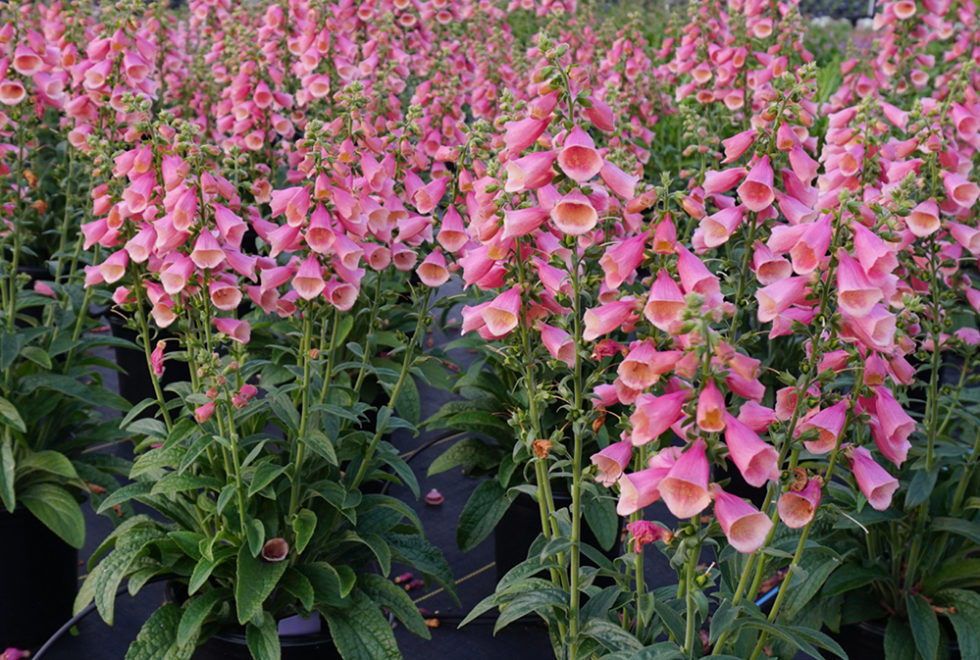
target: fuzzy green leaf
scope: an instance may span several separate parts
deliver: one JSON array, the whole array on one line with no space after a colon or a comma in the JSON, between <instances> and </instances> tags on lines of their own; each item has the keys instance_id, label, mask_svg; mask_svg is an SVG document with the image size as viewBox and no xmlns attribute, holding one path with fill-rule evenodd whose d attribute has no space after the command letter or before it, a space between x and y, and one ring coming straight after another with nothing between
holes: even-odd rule
<instances>
[{"instance_id":1,"label":"fuzzy green leaf","mask_svg":"<svg viewBox=\"0 0 980 660\"><path fill-rule=\"evenodd\" d=\"M31 513L68 544L76 548L81 548L84 543L85 533L85 520L79 504L67 490L54 484L41 482L33 484L21 494L20 500Z\"/></svg>"},{"instance_id":2,"label":"fuzzy green leaf","mask_svg":"<svg viewBox=\"0 0 980 660\"><path fill-rule=\"evenodd\" d=\"M238 622L243 625L260 611L264 602L273 591L286 569L288 562L268 562L252 556L247 545L242 545L238 553L235 586L235 599Z\"/></svg>"}]
</instances>

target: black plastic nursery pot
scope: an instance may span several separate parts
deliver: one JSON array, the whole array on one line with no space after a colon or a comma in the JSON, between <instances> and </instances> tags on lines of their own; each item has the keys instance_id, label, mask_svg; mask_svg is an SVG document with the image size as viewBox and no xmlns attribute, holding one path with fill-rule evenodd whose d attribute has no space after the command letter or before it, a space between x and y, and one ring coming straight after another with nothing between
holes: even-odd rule
<instances>
[{"instance_id":1,"label":"black plastic nursery pot","mask_svg":"<svg viewBox=\"0 0 980 660\"><path fill-rule=\"evenodd\" d=\"M304 635L280 635L281 653L282 660L340 660L341 657L328 633L324 630L323 632ZM194 652L191 660L251 660L252 656L248 650L246 638L243 630L236 629L223 631L210 638Z\"/></svg>"},{"instance_id":2,"label":"black plastic nursery pot","mask_svg":"<svg viewBox=\"0 0 980 660\"><path fill-rule=\"evenodd\" d=\"M541 532L541 521L538 504L531 496L521 493L513 502L494 530L494 547L497 582L514 567L528 558L528 552L532 544ZM587 523L583 519L582 526L582 542L600 549L598 541ZM602 552L612 560L620 555L620 540L622 536L623 521L620 517L617 538L611 549ZM553 493L555 507L559 509L571 506L571 494L559 491Z\"/></svg>"},{"instance_id":3,"label":"black plastic nursery pot","mask_svg":"<svg viewBox=\"0 0 980 660\"><path fill-rule=\"evenodd\" d=\"M0 510L0 647L35 648L43 643L70 618L78 583L78 551L66 543L46 527L26 509L18 508L12 513Z\"/></svg>"}]
</instances>

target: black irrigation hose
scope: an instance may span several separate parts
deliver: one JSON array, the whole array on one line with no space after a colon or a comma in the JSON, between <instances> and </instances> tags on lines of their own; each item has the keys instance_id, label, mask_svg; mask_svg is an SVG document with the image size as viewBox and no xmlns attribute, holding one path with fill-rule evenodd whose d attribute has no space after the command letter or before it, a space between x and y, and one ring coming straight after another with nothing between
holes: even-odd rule
<instances>
[{"instance_id":1,"label":"black irrigation hose","mask_svg":"<svg viewBox=\"0 0 980 660\"><path fill-rule=\"evenodd\" d=\"M45 653L69 630L76 625L95 609L96 606L94 600L81 611L73 616L54 633L32 656L33 660L40 660ZM150 580L145 584L150 584L167 579L167 576L161 576ZM121 595L128 587L122 586L117 589L115 597Z\"/></svg>"}]
</instances>

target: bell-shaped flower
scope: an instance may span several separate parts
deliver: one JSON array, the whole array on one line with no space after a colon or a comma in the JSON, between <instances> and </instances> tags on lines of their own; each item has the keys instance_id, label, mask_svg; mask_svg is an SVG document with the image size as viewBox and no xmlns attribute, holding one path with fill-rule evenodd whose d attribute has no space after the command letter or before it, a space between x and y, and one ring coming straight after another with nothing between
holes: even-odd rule
<instances>
[{"instance_id":1,"label":"bell-shaped flower","mask_svg":"<svg viewBox=\"0 0 980 660\"><path fill-rule=\"evenodd\" d=\"M872 309L883 297L880 289L872 283L858 261L841 248L837 254L838 260L837 281L838 299L841 309L852 317L859 318L867 316Z\"/></svg>"},{"instance_id":2,"label":"bell-shaped flower","mask_svg":"<svg viewBox=\"0 0 980 660\"><path fill-rule=\"evenodd\" d=\"M580 192L576 190L560 198L551 210L550 215L556 227L562 232L569 235L582 235L592 230L598 222L598 215L590 200Z\"/></svg>"},{"instance_id":3,"label":"bell-shaped flower","mask_svg":"<svg viewBox=\"0 0 980 660\"><path fill-rule=\"evenodd\" d=\"M615 165L608 161L604 161L603 165L599 172L600 177L609 189L622 199L629 200L635 198L635 187L640 177L628 174Z\"/></svg>"},{"instance_id":4,"label":"bell-shaped flower","mask_svg":"<svg viewBox=\"0 0 980 660\"><path fill-rule=\"evenodd\" d=\"M664 469L654 468L649 468L635 472L623 474L619 477L618 482L620 489L620 496L616 510L618 515L627 516L642 509L661 498L661 493L658 489L666 473Z\"/></svg>"},{"instance_id":5,"label":"bell-shaped flower","mask_svg":"<svg viewBox=\"0 0 980 660\"><path fill-rule=\"evenodd\" d=\"M719 432L725 429L726 418L731 416L726 413L724 397L713 381L709 379L707 383L702 389L699 395L696 412L696 422L699 428L706 432Z\"/></svg>"},{"instance_id":6,"label":"bell-shaped flower","mask_svg":"<svg viewBox=\"0 0 980 660\"><path fill-rule=\"evenodd\" d=\"M652 386L659 378L659 373L652 368L651 361L657 352L652 342L648 341L643 341L634 346L619 365L617 371L619 377L625 385L636 390L645 390Z\"/></svg>"},{"instance_id":7,"label":"bell-shaped flower","mask_svg":"<svg viewBox=\"0 0 980 660\"><path fill-rule=\"evenodd\" d=\"M630 237L608 248L600 259L599 263L605 273L604 282L609 289L616 289L633 274L643 260L647 236L646 232Z\"/></svg>"},{"instance_id":8,"label":"bell-shaped flower","mask_svg":"<svg viewBox=\"0 0 980 660\"><path fill-rule=\"evenodd\" d=\"M733 416L725 412L725 443L728 448L730 457L747 483L755 487L761 487L768 481L775 481L779 479L780 471L778 461L778 453L775 448L761 439L753 430Z\"/></svg>"},{"instance_id":9,"label":"bell-shaped flower","mask_svg":"<svg viewBox=\"0 0 980 660\"><path fill-rule=\"evenodd\" d=\"M211 232L206 229L199 234L190 256L191 261L199 268L204 269L215 269L223 263L225 259L225 253Z\"/></svg>"},{"instance_id":10,"label":"bell-shaped flower","mask_svg":"<svg viewBox=\"0 0 980 660\"><path fill-rule=\"evenodd\" d=\"M758 132L756 128L752 128L735 135L722 141L725 153L725 159L721 162L724 164L735 161L745 153L753 144L757 136Z\"/></svg>"},{"instance_id":11,"label":"bell-shaped flower","mask_svg":"<svg viewBox=\"0 0 980 660\"><path fill-rule=\"evenodd\" d=\"M834 449L837 445L838 439L844 427L848 403L847 399L843 399L837 403L823 409L800 422L797 427L796 435L812 429L818 430L819 434L818 438L814 440L808 440L803 442L808 452L815 454L823 454Z\"/></svg>"},{"instance_id":12,"label":"bell-shaped flower","mask_svg":"<svg viewBox=\"0 0 980 660\"><path fill-rule=\"evenodd\" d=\"M604 304L596 308L588 309L584 314L585 329L582 336L585 341L592 341L620 327L629 319L632 314L634 303L633 299L624 299Z\"/></svg>"},{"instance_id":13,"label":"bell-shaped flower","mask_svg":"<svg viewBox=\"0 0 980 660\"><path fill-rule=\"evenodd\" d=\"M238 343L245 344L249 342L250 338L250 326L248 321L226 317L219 317L214 319L214 324L218 331L226 335L230 338Z\"/></svg>"},{"instance_id":14,"label":"bell-shaped flower","mask_svg":"<svg viewBox=\"0 0 980 660\"><path fill-rule=\"evenodd\" d=\"M806 275L818 269L827 253L831 240L831 214L826 214L815 222L809 223L797 242L790 250L793 269L798 275Z\"/></svg>"},{"instance_id":15,"label":"bell-shaped flower","mask_svg":"<svg viewBox=\"0 0 980 660\"><path fill-rule=\"evenodd\" d=\"M538 322L537 327L541 334L542 342L553 358L565 363L569 368L573 367L575 358L575 346L574 341L570 334L559 328L540 322Z\"/></svg>"},{"instance_id":16,"label":"bell-shaped flower","mask_svg":"<svg viewBox=\"0 0 980 660\"><path fill-rule=\"evenodd\" d=\"M711 498L708 490L710 470L705 451L704 440L698 439L683 453L658 486L662 498L673 515L678 518L689 518L698 514L710 504Z\"/></svg>"},{"instance_id":17,"label":"bell-shaped flower","mask_svg":"<svg viewBox=\"0 0 980 660\"><path fill-rule=\"evenodd\" d=\"M489 331L496 336L504 336L517 327L521 306L521 290L519 286L515 286L500 294L481 311L481 315Z\"/></svg>"},{"instance_id":18,"label":"bell-shaped flower","mask_svg":"<svg viewBox=\"0 0 980 660\"><path fill-rule=\"evenodd\" d=\"M312 300L318 296L324 291L325 283L322 274L322 267L319 260L315 254L310 254L303 262L298 269L295 274L292 281L292 287L300 297L306 300Z\"/></svg>"},{"instance_id":19,"label":"bell-shaped flower","mask_svg":"<svg viewBox=\"0 0 980 660\"><path fill-rule=\"evenodd\" d=\"M798 529L803 527L813 519L821 499L821 480L817 478L810 478L804 488L798 491L790 490L782 494L777 502L777 508L780 518L786 526L792 529Z\"/></svg>"},{"instance_id":20,"label":"bell-shaped flower","mask_svg":"<svg viewBox=\"0 0 980 660\"><path fill-rule=\"evenodd\" d=\"M242 293L236 282L230 277L220 277L212 280L209 284L209 297L216 308L225 311L231 311L236 310L242 299Z\"/></svg>"},{"instance_id":21,"label":"bell-shaped flower","mask_svg":"<svg viewBox=\"0 0 980 660\"><path fill-rule=\"evenodd\" d=\"M967 179L962 175L958 173L945 170L942 174L943 183L948 199L962 208L967 209L971 208L975 203L980 195L980 187L975 183Z\"/></svg>"},{"instance_id":22,"label":"bell-shaped flower","mask_svg":"<svg viewBox=\"0 0 980 660\"><path fill-rule=\"evenodd\" d=\"M591 137L580 127L576 126L566 137L561 150L558 155L558 165L565 174L578 183L582 183L594 177L602 169L604 162L595 146Z\"/></svg>"},{"instance_id":23,"label":"bell-shaped flower","mask_svg":"<svg viewBox=\"0 0 980 660\"><path fill-rule=\"evenodd\" d=\"M806 277L800 276L792 276L756 290L755 296L759 304L757 312L759 321L763 323L770 322L795 304L804 302L808 291L808 281Z\"/></svg>"},{"instance_id":24,"label":"bell-shaped flower","mask_svg":"<svg viewBox=\"0 0 980 660\"><path fill-rule=\"evenodd\" d=\"M633 446L640 446L648 443L659 437L683 417L683 406L690 396L690 392L686 389L658 396L644 393L637 397L634 411L630 418L632 429L630 439Z\"/></svg>"},{"instance_id":25,"label":"bell-shaped flower","mask_svg":"<svg viewBox=\"0 0 980 660\"><path fill-rule=\"evenodd\" d=\"M507 178L504 188L505 192L510 193L521 192L527 190L534 190L543 186L550 184L555 175L552 165L557 157L557 152L553 150L534 152L515 160L508 161L505 166Z\"/></svg>"},{"instance_id":26,"label":"bell-shaped flower","mask_svg":"<svg viewBox=\"0 0 980 660\"><path fill-rule=\"evenodd\" d=\"M868 450L864 447L852 446L847 450L851 470L854 475L860 489L872 507L879 511L885 510L890 506L893 494L899 488L899 482L875 461Z\"/></svg>"},{"instance_id":27,"label":"bell-shaped flower","mask_svg":"<svg viewBox=\"0 0 980 660\"><path fill-rule=\"evenodd\" d=\"M760 212L771 206L775 198L773 187L774 175L768 156L765 156L754 164L737 190L739 197L744 205L751 211Z\"/></svg>"},{"instance_id":28,"label":"bell-shaped flower","mask_svg":"<svg viewBox=\"0 0 980 660\"><path fill-rule=\"evenodd\" d=\"M129 261L129 253L124 249L120 249L112 254L99 265L99 269L104 282L111 284L121 279L125 274Z\"/></svg>"},{"instance_id":29,"label":"bell-shaped flower","mask_svg":"<svg viewBox=\"0 0 980 660\"><path fill-rule=\"evenodd\" d=\"M417 269L417 273L421 281L428 287L437 288L449 280L449 273L443 253L439 250L434 250L423 261Z\"/></svg>"},{"instance_id":30,"label":"bell-shaped flower","mask_svg":"<svg viewBox=\"0 0 980 660\"><path fill-rule=\"evenodd\" d=\"M454 205L450 204L448 209L443 217L439 232L436 238L439 244L449 253L455 253L461 249L469 239L468 235L459 213Z\"/></svg>"},{"instance_id":31,"label":"bell-shaped flower","mask_svg":"<svg viewBox=\"0 0 980 660\"><path fill-rule=\"evenodd\" d=\"M596 477L597 482L607 487L611 487L622 476L632 457L632 444L627 440L613 443L591 456L591 463L597 467L598 471Z\"/></svg>"},{"instance_id":32,"label":"bell-shaped flower","mask_svg":"<svg viewBox=\"0 0 980 660\"><path fill-rule=\"evenodd\" d=\"M728 541L738 552L746 554L754 552L762 547L773 525L769 517L741 498L726 492L716 484L711 484L711 497L714 501L714 513Z\"/></svg>"},{"instance_id":33,"label":"bell-shaped flower","mask_svg":"<svg viewBox=\"0 0 980 660\"><path fill-rule=\"evenodd\" d=\"M747 174L747 170L743 167L736 167L720 171L710 170L705 173L704 181L702 187L705 195L712 195L726 192L738 185Z\"/></svg>"},{"instance_id":34,"label":"bell-shaped flower","mask_svg":"<svg viewBox=\"0 0 980 660\"><path fill-rule=\"evenodd\" d=\"M510 156L518 154L536 141L547 128L550 122L550 118L539 119L531 118L526 118L522 120L511 121L504 124L505 131L504 144Z\"/></svg>"},{"instance_id":35,"label":"bell-shaped flower","mask_svg":"<svg viewBox=\"0 0 980 660\"><path fill-rule=\"evenodd\" d=\"M527 235L538 229L541 225L549 216L549 211L536 206L528 208L516 209L507 209L504 211L503 234L504 239L514 238Z\"/></svg>"},{"instance_id":36,"label":"bell-shaped flower","mask_svg":"<svg viewBox=\"0 0 980 660\"><path fill-rule=\"evenodd\" d=\"M687 305L682 292L679 286L665 269L661 269L658 274L653 284L646 304L643 311L646 318L656 327L665 332L671 332L681 323L683 312Z\"/></svg>"},{"instance_id":37,"label":"bell-shaped flower","mask_svg":"<svg viewBox=\"0 0 980 660\"><path fill-rule=\"evenodd\" d=\"M883 434L884 443L879 444L879 450L882 444L886 444L888 451L881 451L898 467L906 459L910 443L908 439L915 428L915 420L905 412L901 405L897 402L889 389L885 387L875 387L875 408L877 420L881 427Z\"/></svg>"},{"instance_id":38,"label":"bell-shaped flower","mask_svg":"<svg viewBox=\"0 0 980 660\"><path fill-rule=\"evenodd\" d=\"M906 225L913 235L920 237L925 237L939 230L941 223L939 217L939 210L935 200L931 198L918 204L905 218Z\"/></svg>"},{"instance_id":39,"label":"bell-shaped flower","mask_svg":"<svg viewBox=\"0 0 980 660\"><path fill-rule=\"evenodd\" d=\"M699 225L703 237L705 248L715 248L725 244L742 221L745 207L741 206L734 206L722 209L713 214L701 218Z\"/></svg>"}]
</instances>

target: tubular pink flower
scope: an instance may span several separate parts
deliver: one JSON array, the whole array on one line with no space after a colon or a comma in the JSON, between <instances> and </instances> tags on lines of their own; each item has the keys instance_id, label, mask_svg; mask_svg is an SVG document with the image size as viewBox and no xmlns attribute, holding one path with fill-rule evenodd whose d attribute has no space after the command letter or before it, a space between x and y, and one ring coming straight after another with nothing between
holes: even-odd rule
<instances>
[{"instance_id":1,"label":"tubular pink flower","mask_svg":"<svg viewBox=\"0 0 980 660\"><path fill-rule=\"evenodd\" d=\"M604 282L609 289L615 290L627 279L631 276L643 260L645 246L648 235L645 233L641 233L609 247L600 259L599 263L605 273Z\"/></svg>"},{"instance_id":2,"label":"tubular pink flower","mask_svg":"<svg viewBox=\"0 0 980 660\"><path fill-rule=\"evenodd\" d=\"M512 193L521 192L527 190L534 190L550 183L554 177L555 173L552 166L558 154L553 150L534 152L518 159L507 162L505 168L507 179L504 188L505 192Z\"/></svg>"},{"instance_id":3,"label":"tubular pink flower","mask_svg":"<svg viewBox=\"0 0 980 660\"><path fill-rule=\"evenodd\" d=\"M885 510L890 506L893 494L899 488L899 482L875 461L868 450L863 447L853 446L848 449L851 469L860 489L872 507L879 511Z\"/></svg>"},{"instance_id":4,"label":"tubular pink flower","mask_svg":"<svg viewBox=\"0 0 980 660\"><path fill-rule=\"evenodd\" d=\"M504 336L517 327L521 305L521 290L519 286L515 286L500 294L483 309L481 314L488 330L495 336Z\"/></svg>"},{"instance_id":5,"label":"tubular pink flower","mask_svg":"<svg viewBox=\"0 0 980 660\"><path fill-rule=\"evenodd\" d=\"M617 372L619 377L625 385L635 390L645 390L652 386L659 378L659 373L655 372L650 363L657 352L653 344L649 341L644 341L634 347L619 365Z\"/></svg>"},{"instance_id":6,"label":"tubular pink flower","mask_svg":"<svg viewBox=\"0 0 980 660\"><path fill-rule=\"evenodd\" d=\"M129 261L129 254L125 249L121 249L110 255L99 267L100 272L103 279L106 283L112 284L121 279L125 274Z\"/></svg>"},{"instance_id":7,"label":"tubular pink flower","mask_svg":"<svg viewBox=\"0 0 980 660\"><path fill-rule=\"evenodd\" d=\"M195 420L199 423L204 423L212 416L215 410L215 401L209 401L195 408L194 413Z\"/></svg>"},{"instance_id":8,"label":"tubular pink flower","mask_svg":"<svg viewBox=\"0 0 980 660\"><path fill-rule=\"evenodd\" d=\"M960 174L948 171L942 173L943 184L949 199L964 209L969 209L974 205L980 193L980 187Z\"/></svg>"},{"instance_id":9,"label":"tubular pink flower","mask_svg":"<svg viewBox=\"0 0 980 660\"><path fill-rule=\"evenodd\" d=\"M0 81L0 102L7 106L14 106L20 103L26 98L27 94L25 87L19 80L7 78Z\"/></svg>"},{"instance_id":10,"label":"tubular pink flower","mask_svg":"<svg viewBox=\"0 0 980 660\"><path fill-rule=\"evenodd\" d=\"M412 196L412 201L419 213L425 215L429 214L438 204L445 192L448 181L448 177L440 177L433 180L428 184L415 192Z\"/></svg>"},{"instance_id":11,"label":"tubular pink flower","mask_svg":"<svg viewBox=\"0 0 980 660\"><path fill-rule=\"evenodd\" d=\"M725 159L721 162L725 164L736 160L740 157L751 147L755 140L757 135L757 130L753 128L742 132L722 141L725 152Z\"/></svg>"},{"instance_id":12,"label":"tubular pink flower","mask_svg":"<svg viewBox=\"0 0 980 660\"><path fill-rule=\"evenodd\" d=\"M164 372L164 351L166 344L164 341L158 341L153 352L151 354L151 367L154 375L158 377L162 376Z\"/></svg>"},{"instance_id":13,"label":"tubular pink flower","mask_svg":"<svg viewBox=\"0 0 980 660\"><path fill-rule=\"evenodd\" d=\"M596 127L605 132L611 132L615 130L615 116L611 108L603 101L593 96L588 97L590 105L583 110L585 114Z\"/></svg>"},{"instance_id":14,"label":"tubular pink flower","mask_svg":"<svg viewBox=\"0 0 980 660\"><path fill-rule=\"evenodd\" d=\"M183 232L190 230L193 225L196 216L198 191L196 187L187 187L179 196L172 211L173 226L176 231Z\"/></svg>"},{"instance_id":15,"label":"tubular pink flower","mask_svg":"<svg viewBox=\"0 0 980 660\"><path fill-rule=\"evenodd\" d=\"M689 397L691 392L685 390L680 390L671 393L658 396L648 394L641 394L637 397L634 411L630 418L632 429L630 440L634 446L640 446L646 444L659 437L683 417L683 406Z\"/></svg>"},{"instance_id":16,"label":"tubular pink flower","mask_svg":"<svg viewBox=\"0 0 980 660\"><path fill-rule=\"evenodd\" d=\"M671 332L681 323L683 311L687 306L681 289L665 269L660 269L651 289L648 299L643 311L646 318L656 327L665 332Z\"/></svg>"},{"instance_id":17,"label":"tubular pink flower","mask_svg":"<svg viewBox=\"0 0 980 660\"><path fill-rule=\"evenodd\" d=\"M586 310L584 315L585 329L583 335L584 341L593 341L599 337L613 331L623 325L631 315L635 302L631 299L625 299L604 304L599 307Z\"/></svg>"},{"instance_id":18,"label":"tubular pink flower","mask_svg":"<svg viewBox=\"0 0 980 660\"><path fill-rule=\"evenodd\" d=\"M626 525L628 531L633 541L633 552L637 554L641 553L644 546L657 541L664 541L668 543L673 539L673 533L661 526L649 521L641 520L637 520Z\"/></svg>"},{"instance_id":19,"label":"tubular pink flower","mask_svg":"<svg viewBox=\"0 0 980 660\"><path fill-rule=\"evenodd\" d=\"M348 311L355 305L359 292L359 288L350 283L338 281L334 279L325 283L323 293L327 300L336 308L341 311Z\"/></svg>"},{"instance_id":20,"label":"tubular pink flower","mask_svg":"<svg viewBox=\"0 0 980 660\"><path fill-rule=\"evenodd\" d=\"M703 217L698 224L703 236L705 247L710 248L719 247L727 242L742 220L745 208L741 206L733 206L721 210L711 215Z\"/></svg>"},{"instance_id":21,"label":"tubular pink flower","mask_svg":"<svg viewBox=\"0 0 980 660\"><path fill-rule=\"evenodd\" d=\"M542 341L546 348L554 359L564 362L570 369L574 364L574 359L575 347L574 342L570 334L559 328L543 323L539 322L537 327L541 334Z\"/></svg>"},{"instance_id":22,"label":"tubular pink flower","mask_svg":"<svg viewBox=\"0 0 980 660\"><path fill-rule=\"evenodd\" d=\"M506 148L511 156L518 154L536 141L547 128L550 122L550 118L541 119L527 118L522 120L508 122L504 124L505 131L504 142Z\"/></svg>"},{"instance_id":23,"label":"tubular pink flower","mask_svg":"<svg viewBox=\"0 0 980 660\"><path fill-rule=\"evenodd\" d=\"M661 493L658 488L667 472L666 470L658 468L648 468L632 473L624 473L619 477L618 482L620 489L620 496L617 506L617 514L621 516L627 516L646 507L661 498Z\"/></svg>"},{"instance_id":24,"label":"tubular pink flower","mask_svg":"<svg viewBox=\"0 0 980 660\"><path fill-rule=\"evenodd\" d=\"M310 249L319 254L328 254L335 242L335 236L330 216L322 204L318 204L316 208L310 216L310 221L306 229L305 240Z\"/></svg>"},{"instance_id":25,"label":"tubular pink flower","mask_svg":"<svg viewBox=\"0 0 980 660\"><path fill-rule=\"evenodd\" d=\"M549 216L549 211L536 206L532 207L514 210L508 209L504 211L503 234L503 239L514 238L527 235L535 231Z\"/></svg>"},{"instance_id":26,"label":"tubular pink flower","mask_svg":"<svg viewBox=\"0 0 980 660\"><path fill-rule=\"evenodd\" d=\"M442 219L440 230L437 236L438 243L449 253L456 253L465 245L469 238L461 217L455 206L451 204Z\"/></svg>"},{"instance_id":27,"label":"tubular pink flower","mask_svg":"<svg viewBox=\"0 0 980 660\"><path fill-rule=\"evenodd\" d=\"M808 289L807 278L802 276L794 276L779 281L757 290L755 294L759 304L758 313L759 322L766 323L771 321L795 304L804 302Z\"/></svg>"},{"instance_id":28,"label":"tubular pink flower","mask_svg":"<svg viewBox=\"0 0 980 660\"><path fill-rule=\"evenodd\" d=\"M676 250L678 255L677 268L683 290L688 293L697 292L710 299L720 295L720 283L718 279L707 267L701 259L679 244Z\"/></svg>"},{"instance_id":29,"label":"tubular pink flower","mask_svg":"<svg viewBox=\"0 0 980 660\"><path fill-rule=\"evenodd\" d=\"M741 498L726 492L716 484L711 484L711 497L714 501L714 511L723 532L731 545L739 552L745 554L754 552L762 546L773 524L769 517Z\"/></svg>"},{"instance_id":30,"label":"tubular pink flower","mask_svg":"<svg viewBox=\"0 0 980 660\"><path fill-rule=\"evenodd\" d=\"M214 318L214 324L218 331L226 335L233 340L244 345L250 341L250 325L247 321L226 317Z\"/></svg>"},{"instance_id":31,"label":"tubular pink flower","mask_svg":"<svg viewBox=\"0 0 980 660\"><path fill-rule=\"evenodd\" d=\"M299 296L305 300L311 300L322 294L325 284L322 275L322 267L316 255L311 253L299 267L294 276L292 282L292 288L296 291Z\"/></svg>"},{"instance_id":32,"label":"tubular pink flower","mask_svg":"<svg viewBox=\"0 0 980 660\"><path fill-rule=\"evenodd\" d=\"M730 457L748 484L755 487L761 487L768 481L778 481L780 473L778 462L778 452L770 445L761 439L753 430L733 416L725 412L725 443L729 450Z\"/></svg>"},{"instance_id":33,"label":"tubular pink flower","mask_svg":"<svg viewBox=\"0 0 980 660\"><path fill-rule=\"evenodd\" d=\"M744 167L734 167L722 171L710 170L705 173L703 185L703 190L705 195L712 195L729 191L741 182L748 172Z\"/></svg>"},{"instance_id":34,"label":"tubular pink flower","mask_svg":"<svg viewBox=\"0 0 980 660\"><path fill-rule=\"evenodd\" d=\"M703 439L698 439L684 452L659 484L658 488L665 503L673 515L678 518L689 518L698 514L710 504L711 498L708 490L709 470Z\"/></svg>"},{"instance_id":35,"label":"tubular pink flower","mask_svg":"<svg viewBox=\"0 0 980 660\"><path fill-rule=\"evenodd\" d=\"M143 263L150 257L153 251L157 236L156 232L152 225L144 224L141 228L139 232L135 235L125 244L125 248L128 253L131 260L137 263Z\"/></svg>"},{"instance_id":36,"label":"tubular pink flower","mask_svg":"<svg viewBox=\"0 0 980 660\"><path fill-rule=\"evenodd\" d=\"M609 445L590 457L592 464L597 466L598 470L596 477L597 482L607 487L611 487L622 475L632 458L632 444L628 441L620 441Z\"/></svg>"},{"instance_id":37,"label":"tubular pink flower","mask_svg":"<svg viewBox=\"0 0 980 660\"><path fill-rule=\"evenodd\" d=\"M742 184L738 188L737 192L744 205L751 211L760 212L771 206L775 198L773 187L773 172L767 155L753 165Z\"/></svg>"},{"instance_id":38,"label":"tubular pink flower","mask_svg":"<svg viewBox=\"0 0 980 660\"><path fill-rule=\"evenodd\" d=\"M236 310L242 299L242 292L235 282L230 278L213 279L209 284L209 297L216 308L225 311L231 311Z\"/></svg>"},{"instance_id":39,"label":"tubular pink flower","mask_svg":"<svg viewBox=\"0 0 980 660\"><path fill-rule=\"evenodd\" d=\"M557 158L558 164L564 173L576 182L581 183L589 180L599 173L603 166L603 160L596 149L592 138L580 127L576 126L567 136Z\"/></svg>"},{"instance_id":40,"label":"tubular pink flower","mask_svg":"<svg viewBox=\"0 0 980 660\"><path fill-rule=\"evenodd\" d=\"M819 429L819 437L815 440L809 440L804 443L808 452L815 454L822 454L832 450L836 447L839 436L844 426L848 404L846 398L837 403L818 412L800 423L797 428L797 435L812 429Z\"/></svg>"},{"instance_id":41,"label":"tubular pink flower","mask_svg":"<svg viewBox=\"0 0 980 660\"><path fill-rule=\"evenodd\" d=\"M449 273L443 253L438 250L433 250L417 268L417 273L421 281L427 286L434 288L438 287L448 281L449 277Z\"/></svg>"},{"instance_id":42,"label":"tubular pink flower","mask_svg":"<svg viewBox=\"0 0 980 660\"><path fill-rule=\"evenodd\" d=\"M842 248L837 252L838 262L837 278L838 292L838 301L842 310L853 317L860 318L868 315L871 310L883 297L881 290L872 283L859 263Z\"/></svg>"},{"instance_id":43,"label":"tubular pink flower","mask_svg":"<svg viewBox=\"0 0 980 660\"><path fill-rule=\"evenodd\" d=\"M831 240L831 214L825 214L821 219L809 224L797 243L790 250L793 269L799 275L806 275L817 269L827 253Z\"/></svg>"},{"instance_id":44,"label":"tubular pink flower","mask_svg":"<svg viewBox=\"0 0 980 660\"><path fill-rule=\"evenodd\" d=\"M879 281L888 277L899 264L895 249L889 246L878 236L862 224L855 222L852 226L854 237L854 251L859 263L872 281Z\"/></svg>"},{"instance_id":45,"label":"tubular pink flower","mask_svg":"<svg viewBox=\"0 0 980 660\"><path fill-rule=\"evenodd\" d=\"M147 208L156 182L155 174L151 172L147 172L136 177L123 192L122 197L132 214L140 214Z\"/></svg>"},{"instance_id":46,"label":"tubular pink flower","mask_svg":"<svg viewBox=\"0 0 980 660\"><path fill-rule=\"evenodd\" d=\"M565 234L572 235L582 235L593 229L598 222L598 215L590 200L577 190L562 197L551 210L550 215L556 227Z\"/></svg>"},{"instance_id":47,"label":"tubular pink flower","mask_svg":"<svg viewBox=\"0 0 980 660\"><path fill-rule=\"evenodd\" d=\"M819 479L812 477L801 491L788 491L782 494L777 502L777 508L780 518L786 526L792 529L798 529L803 527L813 519L821 499L821 487Z\"/></svg>"},{"instance_id":48,"label":"tubular pink flower","mask_svg":"<svg viewBox=\"0 0 980 660\"><path fill-rule=\"evenodd\" d=\"M215 221L220 234L227 243L235 247L240 247L242 239L247 229L245 222L236 214L226 207L215 202L213 205Z\"/></svg>"},{"instance_id":49,"label":"tubular pink flower","mask_svg":"<svg viewBox=\"0 0 980 660\"><path fill-rule=\"evenodd\" d=\"M718 389L713 380L709 380L699 394L696 412L696 422L699 428L707 432L719 432L725 429L725 423L727 416L723 394Z\"/></svg>"},{"instance_id":50,"label":"tubular pink flower","mask_svg":"<svg viewBox=\"0 0 980 660\"><path fill-rule=\"evenodd\" d=\"M895 400L889 388L881 386L875 388L875 409L880 432L873 434L880 451L899 468L906 459L911 444L908 439L915 428L915 420L907 414L900 404Z\"/></svg>"},{"instance_id":51,"label":"tubular pink flower","mask_svg":"<svg viewBox=\"0 0 980 660\"><path fill-rule=\"evenodd\" d=\"M905 217L905 221L908 228L916 237L925 237L937 231L941 225L939 217L939 209L934 199L930 199L920 203Z\"/></svg>"},{"instance_id":52,"label":"tubular pink flower","mask_svg":"<svg viewBox=\"0 0 980 660\"><path fill-rule=\"evenodd\" d=\"M225 258L224 252L213 235L209 230L203 230L199 235L190 256L191 261L199 268L204 269L214 269L221 265Z\"/></svg>"},{"instance_id":53,"label":"tubular pink flower","mask_svg":"<svg viewBox=\"0 0 980 660\"><path fill-rule=\"evenodd\" d=\"M603 165L599 172L600 178L616 195L625 200L629 200L635 198L635 187L639 177L628 174L613 164L608 161L604 161Z\"/></svg>"}]
</instances>

